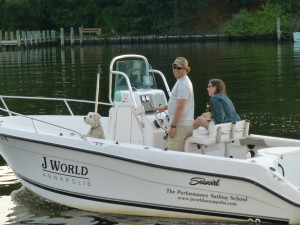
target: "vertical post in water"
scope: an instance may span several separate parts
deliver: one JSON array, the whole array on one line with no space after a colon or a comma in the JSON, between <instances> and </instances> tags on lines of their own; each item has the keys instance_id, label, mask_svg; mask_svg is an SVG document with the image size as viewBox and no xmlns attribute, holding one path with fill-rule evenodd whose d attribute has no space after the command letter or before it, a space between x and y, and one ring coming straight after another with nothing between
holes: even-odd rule
<instances>
[{"instance_id":1,"label":"vertical post in water","mask_svg":"<svg viewBox=\"0 0 300 225\"><path fill-rule=\"evenodd\" d=\"M42 41L44 45L46 42L46 31L44 29L42 32L42 39L44 41Z\"/></svg>"},{"instance_id":2,"label":"vertical post in water","mask_svg":"<svg viewBox=\"0 0 300 225\"><path fill-rule=\"evenodd\" d=\"M27 32L27 37L28 37L30 41L30 44L32 47L33 43L33 33L34 32L31 31Z\"/></svg>"},{"instance_id":3,"label":"vertical post in water","mask_svg":"<svg viewBox=\"0 0 300 225\"><path fill-rule=\"evenodd\" d=\"M45 33L45 39L46 43L48 43L50 39L49 34L49 30L46 30Z\"/></svg>"},{"instance_id":4,"label":"vertical post in water","mask_svg":"<svg viewBox=\"0 0 300 225\"><path fill-rule=\"evenodd\" d=\"M8 37L8 32L6 30L4 33L4 40L9 40Z\"/></svg>"},{"instance_id":5,"label":"vertical post in water","mask_svg":"<svg viewBox=\"0 0 300 225\"><path fill-rule=\"evenodd\" d=\"M277 38L279 42L281 40L281 36L280 23L280 19L281 18L277 17Z\"/></svg>"},{"instance_id":6,"label":"vertical post in water","mask_svg":"<svg viewBox=\"0 0 300 225\"><path fill-rule=\"evenodd\" d=\"M38 32L36 31L34 31L34 42L37 47L38 44Z\"/></svg>"},{"instance_id":7,"label":"vertical post in water","mask_svg":"<svg viewBox=\"0 0 300 225\"><path fill-rule=\"evenodd\" d=\"M35 34L35 40L37 47L39 44L39 34L40 36L39 31L36 31Z\"/></svg>"},{"instance_id":8,"label":"vertical post in water","mask_svg":"<svg viewBox=\"0 0 300 225\"><path fill-rule=\"evenodd\" d=\"M83 26L79 27L79 31L80 41L80 45L82 45L83 41L83 27L81 27Z\"/></svg>"},{"instance_id":9,"label":"vertical post in water","mask_svg":"<svg viewBox=\"0 0 300 225\"><path fill-rule=\"evenodd\" d=\"M27 43L26 40L26 35L25 31L22 31L21 34L21 39L23 40L25 47Z\"/></svg>"},{"instance_id":10,"label":"vertical post in water","mask_svg":"<svg viewBox=\"0 0 300 225\"><path fill-rule=\"evenodd\" d=\"M21 47L21 38L20 31L18 30L16 31L16 35L17 43L18 47ZM26 41L25 42L26 44Z\"/></svg>"},{"instance_id":11,"label":"vertical post in water","mask_svg":"<svg viewBox=\"0 0 300 225\"><path fill-rule=\"evenodd\" d=\"M0 30L0 52L2 48L2 43L1 45L2 39L2 30Z\"/></svg>"},{"instance_id":12,"label":"vertical post in water","mask_svg":"<svg viewBox=\"0 0 300 225\"><path fill-rule=\"evenodd\" d=\"M64 47L64 28L60 28L60 37L61 43L61 47Z\"/></svg>"},{"instance_id":13,"label":"vertical post in water","mask_svg":"<svg viewBox=\"0 0 300 225\"><path fill-rule=\"evenodd\" d=\"M74 44L74 28L72 27L70 27L70 43L72 47Z\"/></svg>"},{"instance_id":14,"label":"vertical post in water","mask_svg":"<svg viewBox=\"0 0 300 225\"><path fill-rule=\"evenodd\" d=\"M55 41L55 31L53 30L51 30L51 39L54 44Z\"/></svg>"},{"instance_id":15,"label":"vertical post in water","mask_svg":"<svg viewBox=\"0 0 300 225\"><path fill-rule=\"evenodd\" d=\"M10 40L14 40L14 32L12 31L10 31Z\"/></svg>"}]
</instances>

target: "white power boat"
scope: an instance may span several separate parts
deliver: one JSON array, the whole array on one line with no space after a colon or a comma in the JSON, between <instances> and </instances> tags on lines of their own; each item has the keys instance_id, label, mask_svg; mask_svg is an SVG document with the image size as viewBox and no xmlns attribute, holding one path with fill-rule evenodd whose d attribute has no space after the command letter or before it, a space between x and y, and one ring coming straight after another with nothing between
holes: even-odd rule
<instances>
[{"instance_id":1,"label":"white power boat","mask_svg":"<svg viewBox=\"0 0 300 225\"><path fill-rule=\"evenodd\" d=\"M84 121L84 115L74 115L70 105L85 103L95 105L95 112L100 104L96 93L96 101L83 101L71 99L44 98L12 96L0 96L3 106L0 110L7 115L1 117L0 128L0 152L17 177L23 185L35 193L45 198L71 207L98 212L119 214L164 217L189 218L224 220L247 220L257 222L300 223L300 141L291 139L254 135L249 135L249 122L245 120L234 123L228 123L211 126L209 132L201 128L194 131L193 136L187 139L182 153L165 149L167 113L155 114L153 108L166 105L171 93L164 75L160 71L152 69L145 57L138 55L124 55L113 58L110 66L109 85L110 116L101 116L101 122L105 135L105 140L84 135L91 129ZM12 100L19 101L29 100L31 105L36 101L62 101L71 115L26 115L10 110L8 103Z\"/></svg>"}]
</instances>

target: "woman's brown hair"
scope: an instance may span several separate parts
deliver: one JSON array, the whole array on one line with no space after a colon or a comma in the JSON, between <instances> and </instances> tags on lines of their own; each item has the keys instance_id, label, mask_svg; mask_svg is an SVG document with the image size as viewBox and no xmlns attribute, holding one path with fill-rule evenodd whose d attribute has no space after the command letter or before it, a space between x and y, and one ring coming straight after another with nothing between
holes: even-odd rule
<instances>
[{"instance_id":1,"label":"woman's brown hair","mask_svg":"<svg viewBox=\"0 0 300 225\"><path fill-rule=\"evenodd\" d=\"M224 82L222 80L218 79L212 79L208 82L211 83L212 86L216 87L216 93L214 94L220 93L226 95L227 95L226 86Z\"/></svg>"}]
</instances>

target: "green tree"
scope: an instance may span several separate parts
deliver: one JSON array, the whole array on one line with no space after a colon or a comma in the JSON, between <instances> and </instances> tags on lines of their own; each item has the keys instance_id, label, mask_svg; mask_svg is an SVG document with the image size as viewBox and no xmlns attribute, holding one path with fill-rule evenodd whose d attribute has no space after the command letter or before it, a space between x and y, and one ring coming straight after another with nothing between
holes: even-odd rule
<instances>
[{"instance_id":1,"label":"green tree","mask_svg":"<svg viewBox=\"0 0 300 225\"><path fill-rule=\"evenodd\" d=\"M291 32L295 29L296 23L295 15L287 12L284 6L276 3L275 4L268 1L262 5L260 9L253 13L252 13L245 9L241 9L238 14L233 15L232 19L227 22L222 30L224 32L230 34L275 34L277 29L276 24L277 18L281 18L281 30L285 32Z\"/></svg>"},{"instance_id":2,"label":"green tree","mask_svg":"<svg viewBox=\"0 0 300 225\"><path fill-rule=\"evenodd\" d=\"M206 1L180 0L161 0L157 1L139 0L114 0L104 11L104 18L108 27L110 27L111 31L116 34L132 34L175 33L180 33L181 29L181 26L185 26L185 23L195 17L200 9L204 6Z\"/></svg>"},{"instance_id":3,"label":"green tree","mask_svg":"<svg viewBox=\"0 0 300 225\"><path fill-rule=\"evenodd\" d=\"M114 34L118 35L135 34L176 34L184 32L191 32L195 33L201 26L198 21L206 22L210 20L214 26L214 31L228 18L227 14L232 16L221 31L232 34L257 34L274 33L276 29L276 17L281 17L282 31L290 31L294 30L296 25L300 25L299 17L300 9L300 0L294 0L208 0L157 0L153 1L145 0L0 0L0 29L5 30L12 30L57 29L61 27L78 27L83 25L85 27L101 27L103 32L109 35ZM220 6L220 10L217 13L209 14L209 10L215 9ZM224 15L218 15L220 11Z\"/></svg>"}]
</instances>

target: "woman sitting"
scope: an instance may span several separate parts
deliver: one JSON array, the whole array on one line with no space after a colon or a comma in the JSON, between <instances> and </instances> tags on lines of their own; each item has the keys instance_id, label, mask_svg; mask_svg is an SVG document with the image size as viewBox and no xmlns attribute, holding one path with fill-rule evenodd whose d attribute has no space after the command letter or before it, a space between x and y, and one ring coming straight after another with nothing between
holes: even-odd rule
<instances>
[{"instance_id":1,"label":"woman sitting","mask_svg":"<svg viewBox=\"0 0 300 225\"><path fill-rule=\"evenodd\" d=\"M210 124L218 124L231 122L235 121L239 121L241 120L239 116L236 112L235 108L231 100L227 97L226 92L226 88L225 84L222 80L218 79L213 79L209 81L209 82L207 90L208 90L208 95L211 96L210 101L210 103L212 111L212 119L214 120L210 120L210 116L206 113L202 114L201 116L197 117L193 124L193 129L197 129L201 126L207 129L208 129Z\"/></svg>"}]
</instances>

